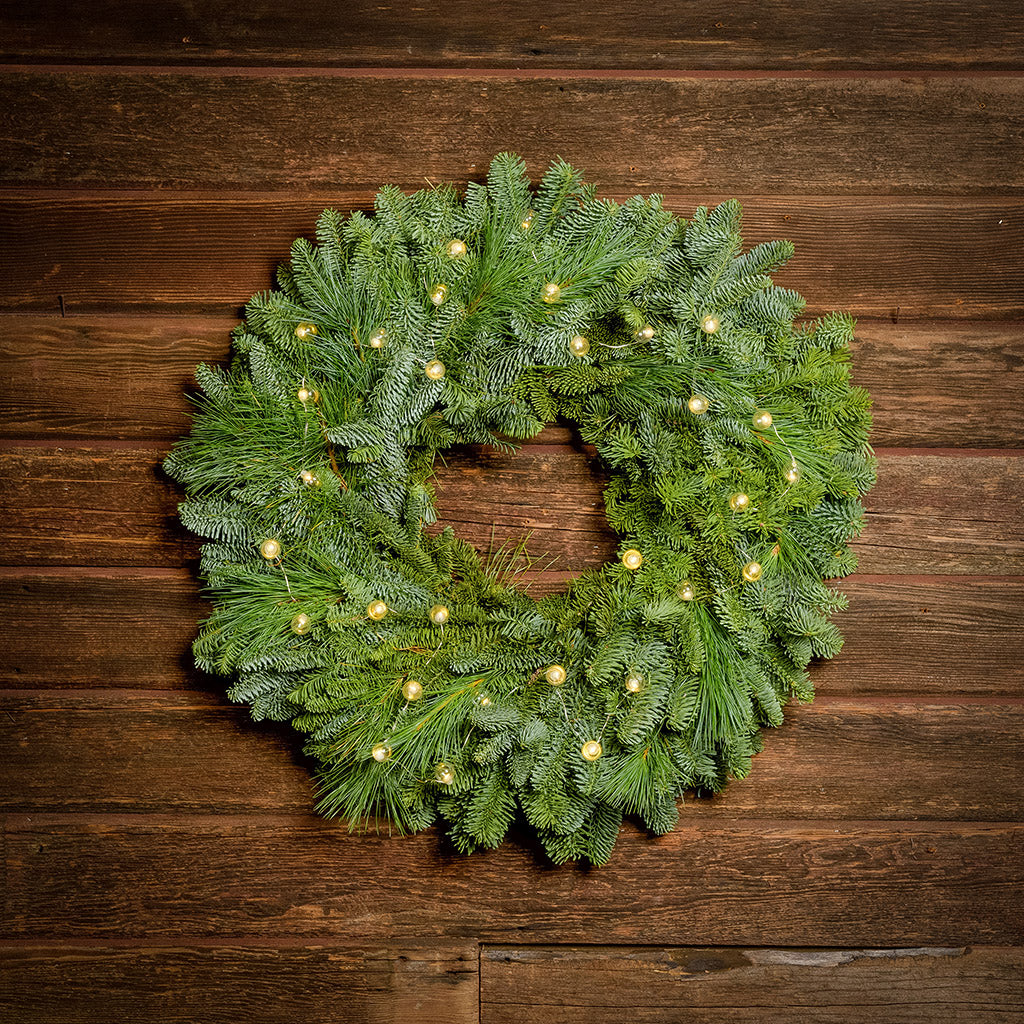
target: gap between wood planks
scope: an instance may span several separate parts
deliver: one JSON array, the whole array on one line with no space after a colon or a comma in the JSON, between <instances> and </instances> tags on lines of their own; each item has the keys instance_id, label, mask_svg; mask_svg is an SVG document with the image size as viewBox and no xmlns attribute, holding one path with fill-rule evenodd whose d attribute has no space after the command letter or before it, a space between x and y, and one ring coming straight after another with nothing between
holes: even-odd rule
<instances>
[{"instance_id":1,"label":"gap between wood planks","mask_svg":"<svg viewBox=\"0 0 1024 1024\"><path fill-rule=\"evenodd\" d=\"M250 66L224 63L183 64L119 64L85 63L80 64L0 63L0 74L109 75L165 76L172 75L201 78L218 77L264 78L421 79L637 80L765 80L784 79L807 80L897 80L905 82L929 79L1024 79L1023 69L917 69L912 66L902 69L707 69L575 68L571 67L519 68L458 67L347 67L327 64Z\"/></svg>"},{"instance_id":2,"label":"gap between wood planks","mask_svg":"<svg viewBox=\"0 0 1024 1024\"><path fill-rule=\"evenodd\" d=\"M23 714L46 714L56 711L91 712L107 712L113 709L182 712L218 710L230 714L236 714L242 706L229 701L222 695L202 689L170 689L148 688L143 690L125 687L80 687L52 690L35 687L16 687L8 685L0 689L0 700L32 699L45 702L50 706L23 707L16 709ZM891 695L869 694L816 693L813 702L804 704L792 698L789 703L791 708L799 708L803 714L826 713L836 710L856 711L861 707L952 709L979 706L1003 706L1014 707L1024 705L1024 695L977 695L952 692L945 696L938 694L919 694L898 692ZM765 733L770 735L773 730L766 728Z\"/></svg>"},{"instance_id":3,"label":"gap between wood planks","mask_svg":"<svg viewBox=\"0 0 1024 1024\"><path fill-rule=\"evenodd\" d=\"M391 837L383 827L380 833L349 833L344 822L295 811L261 811L257 813L153 811L142 812L116 811L5 811L0 814L0 826L17 833L63 824L74 825L105 824L131 826L136 824L176 828L187 822L216 832L222 825L225 829L249 826L259 822L271 824L324 828L354 841L366 837L386 839ZM867 832L931 832L1020 831L1024 839L1024 821L980 819L947 819L809 818L760 816L745 813L730 817L716 817L713 822L681 821L669 836L686 832L701 833L709 828L727 830L734 825L753 832L769 825L772 829L831 833L836 834ZM435 825L416 833L416 838L439 834ZM637 836L644 830L638 827ZM652 846L658 839L650 839Z\"/></svg>"},{"instance_id":4,"label":"gap between wood planks","mask_svg":"<svg viewBox=\"0 0 1024 1024\"><path fill-rule=\"evenodd\" d=\"M66 448L93 449L116 451L134 450L138 451L155 446L162 441L168 442L178 440L177 435L173 438L150 437L138 438L108 438L92 436L68 436L34 438L0 437L0 450L13 450L18 448L61 450ZM895 447L874 447L874 452L881 457L930 456L946 458L1024 458L1024 448ZM521 447L540 452L549 451L575 450L566 442L525 440L519 442ZM496 452L501 450L485 445L465 445L456 447L461 450L478 448Z\"/></svg>"},{"instance_id":5,"label":"gap between wood planks","mask_svg":"<svg viewBox=\"0 0 1024 1024\"><path fill-rule=\"evenodd\" d=\"M234 187L229 190L190 186L170 189L143 185L136 187L121 185L108 187L75 185L64 188L0 183L0 203L37 202L95 203L152 202L170 206L206 203L226 206L276 204L298 207L322 205L321 210L337 205L371 211L379 186L362 186L349 182L336 186L303 183L294 187ZM846 204L868 203L891 206L895 203L939 206L950 204L997 208L1024 203L1021 193L995 191L969 195L938 191L926 193L829 192L723 191L712 186L701 188L680 186L660 191L667 210L686 218L668 203L673 203L689 212L698 205L716 205L735 198L742 203L762 202L768 207L791 206L799 211L800 204L841 207ZM635 194L621 185L603 185L598 181L598 197L621 202ZM417 190L429 185L454 184L464 191L465 184L457 182L431 182L421 177L409 185ZM181 316L172 310L146 314L146 320ZM89 315L101 316L119 312L119 307L90 309ZM486 167L466 180L483 183L486 177ZM938 319L934 317L908 317L908 321ZM999 321L1003 323L1024 323L1024 319ZM532 187L536 187L541 179L531 176ZM744 239L747 249L754 244ZM12 311L0 309L0 316ZM310 237L315 225L310 221Z\"/></svg>"},{"instance_id":6,"label":"gap between wood planks","mask_svg":"<svg viewBox=\"0 0 1024 1024\"><path fill-rule=\"evenodd\" d=\"M30 576L78 579L160 579L178 582L187 581L187 586L200 585L192 568L155 565L120 566L60 565L50 566L26 563L0 565L0 580L18 581ZM847 584L925 584L947 585L952 581L949 574L879 574L853 573L828 582ZM974 584L1023 583L1024 575L974 574L965 573L954 576L957 583Z\"/></svg>"}]
</instances>

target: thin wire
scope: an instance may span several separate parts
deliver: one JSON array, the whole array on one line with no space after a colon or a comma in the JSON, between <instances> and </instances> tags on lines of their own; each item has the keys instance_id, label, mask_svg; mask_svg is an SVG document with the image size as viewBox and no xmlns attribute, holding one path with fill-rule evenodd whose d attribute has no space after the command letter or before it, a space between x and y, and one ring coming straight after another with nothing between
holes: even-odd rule
<instances>
[{"instance_id":1,"label":"thin wire","mask_svg":"<svg viewBox=\"0 0 1024 1024\"><path fill-rule=\"evenodd\" d=\"M283 559L278 559L277 564L281 571L289 594L292 598L292 602L297 602L297 598L295 598L290 588L290 584L283 563Z\"/></svg>"},{"instance_id":2,"label":"thin wire","mask_svg":"<svg viewBox=\"0 0 1024 1024\"><path fill-rule=\"evenodd\" d=\"M556 691L562 705L563 711L567 725L573 730L573 721L570 720L568 710L560 689Z\"/></svg>"},{"instance_id":3,"label":"thin wire","mask_svg":"<svg viewBox=\"0 0 1024 1024\"><path fill-rule=\"evenodd\" d=\"M605 731L608 727L610 721L614 712L618 710L618 700L615 706L609 711L604 723L599 731L597 739L603 738Z\"/></svg>"},{"instance_id":4,"label":"thin wire","mask_svg":"<svg viewBox=\"0 0 1024 1024\"><path fill-rule=\"evenodd\" d=\"M789 455L791 467L797 468L797 462L791 450L779 433L775 424L773 422L772 427L773 431ZM787 486L780 496L785 497L795 484L787 482Z\"/></svg>"}]
</instances>

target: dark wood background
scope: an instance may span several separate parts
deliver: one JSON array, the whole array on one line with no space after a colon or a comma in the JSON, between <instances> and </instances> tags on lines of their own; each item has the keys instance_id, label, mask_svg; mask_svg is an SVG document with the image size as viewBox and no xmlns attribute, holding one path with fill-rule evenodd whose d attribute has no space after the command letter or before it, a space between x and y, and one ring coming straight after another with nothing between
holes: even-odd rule
<instances>
[{"instance_id":1,"label":"dark wood background","mask_svg":"<svg viewBox=\"0 0 1024 1024\"><path fill-rule=\"evenodd\" d=\"M0 11L0 348L2 780L4 1021L615 1022L1018 1022L1024 1019L1024 853L1021 792L1024 619L1024 28L1018 2L836 0L567 3L352 3L14 0ZM842 625L847 649L813 673L820 695L770 735L751 776L712 800L686 801L679 830L655 841L628 826L605 869L550 868L524 838L469 860L448 853L435 835L359 837L311 815L307 770L287 729L255 724L190 664L189 643L204 608L196 592L194 544L175 522L176 492L156 466L189 421L184 393L197 360L223 360L238 311L323 207L366 208L378 184L478 179L498 149L522 152L535 178L556 154L582 166L609 196L658 191L679 214L735 194L745 203L747 240L792 237L798 254L778 280L805 293L811 312L839 306L859 316L855 377L874 392L880 472ZM459 451L442 475L442 516L480 544L532 530L531 551L551 558L538 590L610 555L597 472L569 432L554 426L514 458Z\"/></svg>"}]
</instances>

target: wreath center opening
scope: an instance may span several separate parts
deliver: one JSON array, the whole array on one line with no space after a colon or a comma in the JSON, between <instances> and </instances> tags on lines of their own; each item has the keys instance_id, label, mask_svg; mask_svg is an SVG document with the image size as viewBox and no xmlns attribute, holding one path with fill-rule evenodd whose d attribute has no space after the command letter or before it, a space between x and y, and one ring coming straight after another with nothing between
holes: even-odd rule
<instances>
[{"instance_id":1,"label":"wreath center opening","mask_svg":"<svg viewBox=\"0 0 1024 1024\"><path fill-rule=\"evenodd\" d=\"M615 557L618 538L606 521L603 493L610 474L592 446L585 445L574 426L556 421L513 453L486 446L457 446L437 462L431 481L436 495L437 522L429 529L433 534L446 527L475 548L486 564L506 579L538 595L557 593L583 570L598 568Z\"/></svg>"}]
</instances>

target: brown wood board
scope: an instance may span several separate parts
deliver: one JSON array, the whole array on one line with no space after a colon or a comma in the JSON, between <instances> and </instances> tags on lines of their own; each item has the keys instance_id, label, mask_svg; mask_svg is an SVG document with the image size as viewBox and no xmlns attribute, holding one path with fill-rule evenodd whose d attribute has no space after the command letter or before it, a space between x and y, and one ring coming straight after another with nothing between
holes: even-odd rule
<instances>
[{"instance_id":1,"label":"brown wood board","mask_svg":"<svg viewBox=\"0 0 1024 1024\"><path fill-rule=\"evenodd\" d=\"M541 1019L547 1024L619 1024L624 1019L641 1024L738 1024L769 1019L775 1024L869 1020L876 1024L934 1024L935 1020L1018 1024L1024 1013L1024 953L1020 948L977 947L838 950L611 947L486 947L480 952L480 1024L515 1024Z\"/></svg>"},{"instance_id":2,"label":"brown wood board","mask_svg":"<svg viewBox=\"0 0 1024 1024\"><path fill-rule=\"evenodd\" d=\"M314 238L316 218L323 209L372 209L374 190L385 178L368 188L304 195L273 193L173 193L9 189L0 192L0 233L20 258L10 261L0 282L0 310L53 314L179 312L237 316L252 295L273 286L275 267L286 261L294 238ZM860 317L880 317L895 322L931 317L961 320L1024 317L1024 270L1016 254L1024 248L1024 202L1014 197L927 197L751 195L748 188L730 194L713 182L714 191L666 192L665 207L686 218L700 205L714 205L734 196L742 202L745 245L785 237L795 242L796 256L774 276L777 284L802 292L808 316L840 307ZM633 193L601 187L601 194L622 200Z\"/></svg>"},{"instance_id":3,"label":"brown wood board","mask_svg":"<svg viewBox=\"0 0 1024 1024\"><path fill-rule=\"evenodd\" d=\"M0 728L0 762L6 767L0 785L0 808L26 813L64 812L303 813L312 808L311 786L299 752L303 739L286 726L252 722L244 709L228 706L226 699L195 694L136 694L130 691L108 691L98 694L4 693ZM763 731L765 750L754 758L752 773L713 798L698 798L684 806L684 815L695 822L768 816L781 819L1014 821L1022 819L1016 769L1024 758L1024 702L978 703L863 701L825 697L808 706L790 705L784 726Z\"/></svg>"},{"instance_id":4,"label":"brown wood board","mask_svg":"<svg viewBox=\"0 0 1024 1024\"><path fill-rule=\"evenodd\" d=\"M52 0L33 4L10 4L0 19L0 60L122 64L211 64L379 67L558 69L560 77L571 77L573 68L638 69L899 69L1020 69L1024 35L1019 5L1003 0L974 3L968 12L957 0L914 0L900 4L899 13L878 0L838 0L827 5L797 0L773 6L769 15L757 0L706 0L700 3L597 3L582 7L541 2L501 2L484 5L468 0L398 6L361 2L341 6L320 0L301 4L256 0L240 8L226 0L178 1L137 9L112 0L98 0L84 9Z\"/></svg>"},{"instance_id":5,"label":"brown wood board","mask_svg":"<svg viewBox=\"0 0 1024 1024\"><path fill-rule=\"evenodd\" d=\"M124 1019L336 1021L738 1023L914 1024L1024 1021L1024 803L1020 798L1024 664L1024 263L1024 12L1010 0L800 3L709 0L661 5L346 5L174 0L158 5L41 1L0 11L0 234L7 258L0 280L0 688L0 1019L16 1024ZM819 697L767 732L751 773L714 798L686 797L678 830L655 840L627 823L606 869L552 868L524 829L499 849L465 860L432 831L410 838L355 834L316 817L300 738L284 725L254 722L224 695L225 681L194 670L189 646L206 606L195 573L196 544L174 515L182 493L156 469L171 440L187 431L193 364L227 357L229 327L324 208L369 209L376 187L481 180L494 151L520 150L534 179L560 154L613 198L658 191L675 213L739 196L747 244L789 236L798 252L775 280L806 295L808 316L836 307L860 317L853 377L874 395L881 482L869 496L859 575L837 582L852 604L836 621L848 640L838 658L811 667ZM554 425L514 457L459 448L439 474L441 519L480 548L530 531L537 595L616 553L601 507L601 467L570 430Z\"/></svg>"},{"instance_id":6,"label":"brown wood board","mask_svg":"<svg viewBox=\"0 0 1024 1024\"><path fill-rule=\"evenodd\" d=\"M7 372L0 380L0 435L10 438L173 439L187 432L193 410L186 393L194 390L193 370L198 362L226 362L230 328L238 321L228 318L77 316L67 318L13 314L0 317L0 356ZM870 391L874 401L872 439L876 446L1019 447L1024 443L1024 376L1017 368L1024 363L1024 324L860 321L853 347L853 380Z\"/></svg>"},{"instance_id":7,"label":"brown wood board","mask_svg":"<svg viewBox=\"0 0 1024 1024\"><path fill-rule=\"evenodd\" d=\"M94 1024L98 1021L159 1021L163 1024L231 1024L257 1019L261 1024L293 1024L301 1019L321 1024L366 1024L371 1021L398 1020L412 1024L475 1024L478 1020L478 954L475 942L441 942L420 947L413 945L280 944L256 946L229 942L215 946L193 943L145 949L91 944L0 946L0 1017L11 1024Z\"/></svg>"},{"instance_id":8,"label":"brown wood board","mask_svg":"<svg viewBox=\"0 0 1024 1024\"><path fill-rule=\"evenodd\" d=\"M273 286L275 267L287 260L293 240L313 237L317 215L330 206L343 212L373 207L373 189L298 199L274 194L158 196L152 193L33 193L28 188L0 192L0 231L18 255L0 281L0 310L58 313L169 311L238 315L251 296ZM924 317L991 319L1024 316L1024 271L1016 254L1024 247L1024 203L1014 198L757 197L742 192L744 243L749 246L772 239L791 239L798 249L794 259L774 275L777 285L799 291L807 300L807 316L842 307L857 316L885 317L894 323ZM667 194L665 207L686 218L701 204L714 205L731 197L716 187L715 193ZM625 200L631 194L602 190L602 194Z\"/></svg>"},{"instance_id":9,"label":"brown wood board","mask_svg":"<svg viewBox=\"0 0 1024 1024\"><path fill-rule=\"evenodd\" d=\"M899 77L571 77L381 75L228 71L196 74L170 70L158 73L101 69L75 74L42 68L4 71L0 76L0 108L6 111L0 155L0 184L15 186L284 189L348 186L374 188L384 182L421 187L425 180L463 182L484 172L496 151L519 151L536 175L557 155L581 167L605 189L802 194L872 194L1019 195L1024 189L1019 139L1024 122L1024 79L1015 76L966 78L922 75Z\"/></svg>"},{"instance_id":10,"label":"brown wood board","mask_svg":"<svg viewBox=\"0 0 1024 1024\"><path fill-rule=\"evenodd\" d=\"M179 566L195 556L196 545L177 521L176 509L182 493L157 469L164 449L119 446L113 442L95 447L12 445L0 447L0 529L8 538L0 557L1 565ZM866 497L866 529L856 544L862 573L1024 574L1024 457L1010 453L973 452L968 456L925 450L882 453L877 487ZM565 445L529 444L510 456L493 450L455 449L437 475L439 525L452 525L459 535L485 552L505 540L530 535L529 551L544 567L572 573L615 557L617 540L604 519L601 470L594 455Z\"/></svg>"},{"instance_id":11,"label":"brown wood board","mask_svg":"<svg viewBox=\"0 0 1024 1024\"><path fill-rule=\"evenodd\" d=\"M190 647L198 621L210 612L200 595L200 584L189 569L32 569L0 568L0 620L8 626L7 642L0 647L0 687L47 689L121 688L135 690L186 690L222 694L226 681L200 673L193 667ZM1024 581L970 577L852 577L837 584L850 598L850 607L835 618L846 639L842 653L830 661L812 664L812 680L821 696L870 696L898 700L927 697L945 700L1024 696L1024 598ZM534 589L538 594L562 588L562 580L542 579ZM60 661L53 660L54 647L59 643Z\"/></svg>"},{"instance_id":12,"label":"brown wood board","mask_svg":"<svg viewBox=\"0 0 1024 1024\"><path fill-rule=\"evenodd\" d=\"M444 852L432 831L407 838L349 834L343 826L300 817L56 816L35 815L6 818L4 925L8 937L342 936L352 942L474 936L482 941L826 946L1021 945L1024 935L1019 909L1024 895L1024 824L900 822L786 822L768 819L713 824L689 819L675 831L655 840L624 826L610 864L599 870L545 867L528 839L472 858Z\"/></svg>"}]
</instances>

